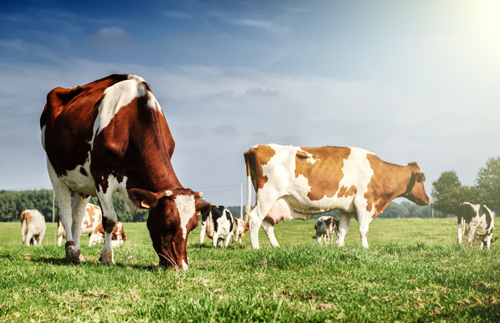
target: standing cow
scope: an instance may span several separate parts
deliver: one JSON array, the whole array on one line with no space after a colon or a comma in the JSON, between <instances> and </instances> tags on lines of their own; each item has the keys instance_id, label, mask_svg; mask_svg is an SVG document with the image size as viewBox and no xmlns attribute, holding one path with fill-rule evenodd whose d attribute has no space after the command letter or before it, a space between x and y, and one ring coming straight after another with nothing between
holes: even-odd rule
<instances>
[{"instance_id":1,"label":"standing cow","mask_svg":"<svg viewBox=\"0 0 500 323\"><path fill-rule=\"evenodd\" d=\"M281 220L291 220L295 219L308 220L312 215L336 210L340 211L337 242L339 246L343 246L345 235L347 234L351 217L357 219L363 248L368 248L367 234L371 220L383 211L395 197L405 197L419 205L427 205L429 200L424 187L425 177L417 163L411 163L406 166L401 166L385 162L372 153L359 148L325 146L320 148L285 146L271 144L254 146L244 154L246 163L248 183L248 199L245 218L249 218L252 247L259 248L258 231L262 225L272 246L279 246L274 234L274 224ZM256 206L250 211L252 183L256 192Z\"/></svg>"},{"instance_id":2,"label":"standing cow","mask_svg":"<svg viewBox=\"0 0 500 323\"><path fill-rule=\"evenodd\" d=\"M480 249L483 249L484 245L489 249L491 242L493 242L497 239L492 239L492 234L494 227L494 217L492 212L487 206L479 204L472 204L468 202L464 202L458 209L457 214L457 218L458 244L461 244L463 238L465 236L467 244L472 244L476 238L479 242Z\"/></svg>"},{"instance_id":3,"label":"standing cow","mask_svg":"<svg viewBox=\"0 0 500 323\"><path fill-rule=\"evenodd\" d=\"M32 244L35 246L41 246L44 236L46 229L46 225L44 217L38 210L24 210L20 216L21 226L22 244L28 246Z\"/></svg>"},{"instance_id":4,"label":"standing cow","mask_svg":"<svg viewBox=\"0 0 500 323\"><path fill-rule=\"evenodd\" d=\"M204 240L205 234L210 238L213 239L213 246L215 247L224 245L227 247L233 233L233 217L230 211L225 208L226 207L220 206L212 205L208 212L202 214L202 220L200 236L200 244L203 244Z\"/></svg>"},{"instance_id":5,"label":"standing cow","mask_svg":"<svg viewBox=\"0 0 500 323\"><path fill-rule=\"evenodd\" d=\"M245 234L249 229L249 224L244 222L242 219L238 218L234 218L233 221L233 243L237 243L241 244L242 243L242 239Z\"/></svg>"},{"instance_id":6,"label":"standing cow","mask_svg":"<svg viewBox=\"0 0 500 323\"><path fill-rule=\"evenodd\" d=\"M141 77L130 75L112 75L86 85L69 88L55 88L47 96L47 101L40 120L42 144L47 156L47 166L50 178L59 202L60 218L67 234L66 251L66 262L77 263L83 260L80 250L80 229L86 206L91 196L97 196L102 209L102 224L106 232L101 257L102 264L114 264L111 236L117 220L112 197L115 192L120 193L130 214L136 214L139 208L149 209L147 224L151 240L161 266L188 269L186 246L189 232L198 225L197 211L205 212L211 205L198 199L204 194L182 187L172 167L171 160L175 145L164 114L149 86Z\"/></svg>"},{"instance_id":7,"label":"standing cow","mask_svg":"<svg viewBox=\"0 0 500 323\"><path fill-rule=\"evenodd\" d=\"M102 213L100 207L89 203L86 208L81 227L80 236L89 235L89 246L91 246L94 239L97 239L97 237L93 237L94 231L97 226L102 223ZM59 217L57 226L58 232L58 238L57 242L58 246L61 246L63 238L66 238L66 232Z\"/></svg>"},{"instance_id":8,"label":"standing cow","mask_svg":"<svg viewBox=\"0 0 500 323\"><path fill-rule=\"evenodd\" d=\"M117 221L113 230L112 235L112 248L117 247L124 243L128 239L125 235L123 225L120 221ZM89 246L96 244L100 244L101 240L105 238L105 232L101 222L99 223L94 230L92 235L89 241Z\"/></svg>"},{"instance_id":9,"label":"standing cow","mask_svg":"<svg viewBox=\"0 0 500 323\"><path fill-rule=\"evenodd\" d=\"M315 225L316 235L312 238L316 239L317 244L321 244L321 240L323 236L325 241L325 245L333 244L333 238L334 232L336 236L337 226L337 221L334 217L328 216L321 216L317 221Z\"/></svg>"}]
</instances>

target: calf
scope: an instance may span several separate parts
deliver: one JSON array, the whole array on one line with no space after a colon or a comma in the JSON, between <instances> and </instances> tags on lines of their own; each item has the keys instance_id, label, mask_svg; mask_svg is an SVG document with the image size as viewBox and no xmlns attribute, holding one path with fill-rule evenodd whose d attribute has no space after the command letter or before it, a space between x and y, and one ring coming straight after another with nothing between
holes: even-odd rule
<instances>
[{"instance_id":1,"label":"calf","mask_svg":"<svg viewBox=\"0 0 500 323\"><path fill-rule=\"evenodd\" d=\"M333 244L333 236L334 232L337 233L337 220L330 216L321 216L317 221L315 225L316 235L312 238L315 238L317 243L321 245L321 238L324 237L325 241L325 245Z\"/></svg>"},{"instance_id":2,"label":"calf","mask_svg":"<svg viewBox=\"0 0 500 323\"><path fill-rule=\"evenodd\" d=\"M35 246L41 246L44 236L46 229L46 225L44 217L38 210L25 210L20 214L21 227L22 243L28 246L32 244Z\"/></svg>"},{"instance_id":3,"label":"calf","mask_svg":"<svg viewBox=\"0 0 500 323\"><path fill-rule=\"evenodd\" d=\"M497 238L492 239L492 232L494 228L494 218L492 212L487 206L479 204L473 204L465 202L458 208L457 217L458 244L461 244L464 236L466 236L466 244L472 244L474 240L479 240L480 249L483 249L484 245L489 249L491 242L495 242Z\"/></svg>"},{"instance_id":4,"label":"calf","mask_svg":"<svg viewBox=\"0 0 500 323\"><path fill-rule=\"evenodd\" d=\"M112 247L116 247L119 246L124 243L124 241L128 239L125 235L123 227L123 225L121 222L117 221L112 233ZM105 233L102 223L99 223L95 229L91 237L89 242L89 246L97 243L100 244L101 240L104 239Z\"/></svg>"},{"instance_id":5,"label":"calf","mask_svg":"<svg viewBox=\"0 0 500 323\"><path fill-rule=\"evenodd\" d=\"M242 243L242 238L244 235L249 229L249 224L244 222L243 220L238 218L234 218L233 221L233 228L232 232L233 238L233 243Z\"/></svg>"},{"instance_id":6,"label":"calf","mask_svg":"<svg viewBox=\"0 0 500 323\"><path fill-rule=\"evenodd\" d=\"M80 236L88 235L90 239L89 242L89 246L93 244L91 242L92 240L92 236L96 227L102 222L102 213L100 207L99 207L88 202L85 212L83 220L81 227ZM58 222L58 238L57 242L58 246L61 246L63 238L66 238L66 233L62 224L62 223L59 217Z\"/></svg>"},{"instance_id":7,"label":"calf","mask_svg":"<svg viewBox=\"0 0 500 323\"><path fill-rule=\"evenodd\" d=\"M222 206L218 206L212 205L208 212L202 214L202 220L200 238L200 244L203 244L205 233L209 238L213 239L213 246L216 247L217 245L221 246L225 239L225 246L227 247L229 243L231 237L233 233L233 217L230 211Z\"/></svg>"}]
</instances>

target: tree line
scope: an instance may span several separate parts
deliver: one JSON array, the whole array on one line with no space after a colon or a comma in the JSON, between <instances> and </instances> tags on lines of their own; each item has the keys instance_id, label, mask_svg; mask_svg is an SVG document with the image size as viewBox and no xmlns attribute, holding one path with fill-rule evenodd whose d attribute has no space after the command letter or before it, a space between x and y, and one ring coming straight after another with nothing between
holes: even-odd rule
<instances>
[{"instance_id":1,"label":"tree line","mask_svg":"<svg viewBox=\"0 0 500 323\"><path fill-rule=\"evenodd\" d=\"M458 207L464 202L469 202L473 204L484 204L498 215L500 212L500 157L490 157L483 166L480 167L477 173L474 185L470 186L462 185L456 172L453 170L443 172L437 180L433 182L433 188L432 195L434 202L434 206L436 210L440 210L445 216L456 214Z\"/></svg>"},{"instance_id":2,"label":"tree line","mask_svg":"<svg viewBox=\"0 0 500 323\"><path fill-rule=\"evenodd\" d=\"M46 222L52 222L53 190L40 189L42 190L14 191L0 191L0 222L12 222L20 220L20 214L27 209L36 209L44 216ZM145 222L148 216L148 212L144 210L140 210L137 214L133 216L128 213L122 198L119 194L113 194L113 201L119 222ZM96 205L99 205L97 198L92 197L89 202ZM57 207L57 197L55 203L55 221L56 223L58 218Z\"/></svg>"}]
</instances>

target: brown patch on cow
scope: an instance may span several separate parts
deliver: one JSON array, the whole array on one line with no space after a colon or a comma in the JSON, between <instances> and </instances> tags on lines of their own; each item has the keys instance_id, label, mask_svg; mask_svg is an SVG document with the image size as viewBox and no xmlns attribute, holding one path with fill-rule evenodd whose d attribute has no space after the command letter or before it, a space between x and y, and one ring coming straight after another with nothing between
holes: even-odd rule
<instances>
[{"instance_id":1,"label":"brown patch on cow","mask_svg":"<svg viewBox=\"0 0 500 323\"><path fill-rule=\"evenodd\" d=\"M406 166L402 166L389 163L383 161L374 154L367 154L367 158L374 173L368 186L368 190L364 196L367 200L367 211L371 213L373 205L376 208L372 217L373 218L382 213L393 199L405 193L407 189L411 176L411 171Z\"/></svg>"},{"instance_id":2,"label":"brown patch on cow","mask_svg":"<svg viewBox=\"0 0 500 323\"><path fill-rule=\"evenodd\" d=\"M339 189L339 184L343 177L342 169L344 165L344 160L350 156L351 149L347 147L334 147L326 146L319 148L313 148L299 147L303 151L298 151L295 160L295 177L297 178L301 175L308 179L308 184L311 188L308 194L309 200L320 200L325 197L333 198ZM354 192L352 187L343 192L343 196L349 196L355 194L355 187ZM307 154L303 153L306 152L312 155L312 160ZM313 161L314 163L309 162L309 160Z\"/></svg>"},{"instance_id":3,"label":"brown patch on cow","mask_svg":"<svg viewBox=\"0 0 500 323\"><path fill-rule=\"evenodd\" d=\"M256 147L254 147L244 153L244 155L247 167L247 175L251 175L251 176L255 190L262 189L269 179L263 174L263 170L262 166L267 164L270 160L276 153L274 149L269 146L265 145L259 145Z\"/></svg>"},{"instance_id":4,"label":"brown patch on cow","mask_svg":"<svg viewBox=\"0 0 500 323\"><path fill-rule=\"evenodd\" d=\"M339 190L337 197L340 198L344 197L344 198L355 195L357 192L357 190L355 186L353 185L349 188L342 186Z\"/></svg>"}]
</instances>

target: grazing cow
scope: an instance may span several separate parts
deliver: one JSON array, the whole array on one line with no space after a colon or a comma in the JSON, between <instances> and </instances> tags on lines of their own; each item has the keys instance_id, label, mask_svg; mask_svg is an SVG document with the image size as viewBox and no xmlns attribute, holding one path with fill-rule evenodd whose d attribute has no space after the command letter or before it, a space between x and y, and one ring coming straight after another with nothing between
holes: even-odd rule
<instances>
[{"instance_id":1,"label":"grazing cow","mask_svg":"<svg viewBox=\"0 0 500 323\"><path fill-rule=\"evenodd\" d=\"M112 233L112 246L113 248L119 246L124 243L124 242L129 239L125 236L123 225L120 221L117 221L114 229ZM100 242L105 236L105 232L101 222L96 227L89 241L89 246L97 243L100 244Z\"/></svg>"},{"instance_id":2,"label":"grazing cow","mask_svg":"<svg viewBox=\"0 0 500 323\"><path fill-rule=\"evenodd\" d=\"M238 218L234 218L233 221L233 243L237 243L241 244L242 243L242 239L245 234L249 229L249 224L244 222L243 220Z\"/></svg>"},{"instance_id":3,"label":"grazing cow","mask_svg":"<svg viewBox=\"0 0 500 323\"><path fill-rule=\"evenodd\" d=\"M233 217L230 211L225 208L226 207L220 206L212 205L208 212L202 214L202 220L200 236L200 244L203 244L204 240L205 234L211 239L213 239L213 247L222 246L223 242L226 247L227 247L233 233Z\"/></svg>"},{"instance_id":4,"label":"grazing cow","mask_svg":"<svg viewBox=\"0 0 500 323\"><path fill-rule=\"evenodd\" d=\"M102 222L102 213L100 207L90 203L87 204L81 227L80 236L88 235L90 239L89 240L89 246L91 246L93 237L92 236L96 227ZM61 246L63 238L66 238L66 233L60 219L58 219L58 238L57 242L58 246Z\"/></svg>"},{"instance_id":5,"label":"grazing cow","mask_svg":"<svg viewBox=\"0 0 500 323\"><path fill-rule=\"evenodd\" d=\"M291 220L295 219L308 220L315 214L336 210L340 211L337 243L343 247L345 235L347 234L351 217L357 219L363 247L368 248L367 235L370 221L383 211L395 197L404 197L420 205L427 205L429 200L424 187L425 177L417 163L411 163L406 166L401 166L384 162L374 154L360 148L336 147L307 148L272 144L254 146L244 154L247 168L248 188L248 199L245 219L249 219L252 248L259 248L258 231L262 224L272 246L279 246L274 234L274 224L281 220ZM256 190L256 206L250 212L251 194L251 182Z\"/></svg>"},{"instance_id":6,"label":"grazing cow","mask_svg":"<svg viewBox=\"0 0 500 323\"><path fill-rule=\"evenodd\" d=\"M330 216L321 216L317 221L315 225L316 235L311 238L316 239L317 244L321 244L321 238L324 237L325 245L333 244L333 238L334 232L336 235L337 227L337 220Z\"/></svg>"},{"instance_id":7,"label":"grazing cow","mask_svg":"<svg viewBox=\"0 0 500 323\"><path fill-rule=\"evenodd\" d=\"M171 162L175 144L161 108L147 83L140 77L132 75L112 75L86 85L69 88L55 88L47 96L47 101L40 120L42 144L47 156L47 166L50 178L59 202L60 217L67 234L66 251L66 261L72 263L83 261L80 250L80 229L86 206L91 196L97 196L102 210L102 224L106 232L101 257L102 264L114 264L113 250L111 244L111 238L117 219L112 200L113 193L120 193L130 214L135 214L139 208L149 209L147 225L153 246L159 257L160 266L188 269L186 246L189 232L198 225L197 210L207 211L211 204L198 200L203 194L183 187L175 174Z\"/></svg>"},{"instance_id":8,"label":"grazing cow","mask_svg":"<svg viewBox=\"0 0 500 323\"><path fill-rule=\"evenodd\" d=\"M473 204L465 202L458 208L457 217L458 244L461 244L463 237L466 237L466 243L471 245L477 238L481 250L485 245L489 250L491 242L495 242L497 238L492 239L492 234L494 227L494 217L492 212L487 206L479 204Z\"/></svg>"},{"instance_id":9,"label":"grazing cow","mask_svg":"<svg viewBox=\"0 0 500 323\"><path fill-rule=\"evenodd\" d=\"M44 217L38 210L24 210L20 216L21 226L22 244L28 246L32 244L35 246L41 246L44 236L46 229L46 225Z\"/></svg>"}]
</instances>

